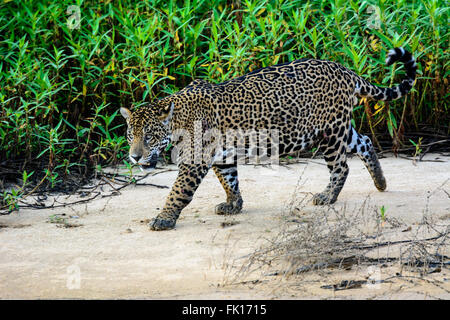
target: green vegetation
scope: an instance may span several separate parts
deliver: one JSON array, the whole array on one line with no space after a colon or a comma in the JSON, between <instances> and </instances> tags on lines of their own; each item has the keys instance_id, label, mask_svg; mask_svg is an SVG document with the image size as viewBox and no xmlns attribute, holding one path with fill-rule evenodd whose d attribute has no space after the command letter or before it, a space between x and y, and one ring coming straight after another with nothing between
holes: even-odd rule
<instances>
[{"instance_id":1,"label":"green vegetation","mask_svg":"<svg viewBox=\"0 0 450 320\"><path fill-rule=\"evenodd\" d=\"M89 179L96 167L123 162L127 151L124 120L116 112L120 106L136 106L179 90L195 78L203 78L213 82L221 82L259 68L304 57L312 57L337 61L378 85L389 86L404 73L398 64L386 69L384 61L387 50L401 45L412 52L418 61L418 78L413 92L403 99L387 104L379 104L363 101L354 110L354 124L359 130L389 136L394 146L410 145L408 132L420 132L424 125L447 136L449 132L448 77L449 51L448 6L445 0L413 1L396 0L360 1L247 0L149 1L134 0L64 1L25 0L21 1L3 1L0 5L0 179L2 184L11 181L18 184L16 196L23 193L26 184L48 189L68 190L74 177ZM1 192L0 206L14 205L11 192ZM34 173L21 181L25 171ZM81 19L77 25L77 7Z\"/></svg>"},{"instance_id":2,"label":"green vegetation","mask_svg":"<svg viewBox=\"0 0 450 320\"><path fill-rule=\"evenodd\" d=\"M380 208L380 217L382 222L385 222L386 218L386 209L384 205L383 204Z\"/></svg>"}]
</instances>

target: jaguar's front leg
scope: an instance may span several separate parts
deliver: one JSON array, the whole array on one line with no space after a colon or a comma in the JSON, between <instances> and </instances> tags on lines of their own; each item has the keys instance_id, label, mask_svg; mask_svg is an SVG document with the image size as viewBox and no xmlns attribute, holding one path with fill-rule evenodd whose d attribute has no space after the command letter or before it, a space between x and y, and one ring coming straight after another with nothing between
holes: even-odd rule
<instances>
[{"instance_id":1,"label":"jaguar's front leg","mask_svg":"<svg viewBox=\"0 0 450 320\"><path fill-rule=\"evenodd\" d=\"M239 189L239 184L238 179L237 168L236 164L223 164L219 165L213 165L213 169L224 189L226 193L227 197L226 202L217 205L215 210L216 214L223 215L228 215L240 213L242 208L243 202Z\"/></svg>"},{"instance_id":2,"label":"jaguar's front leg","mask_svg":"<svg viewBox=\"0 0 450 320\"><path fill-rule=\"evenodd\" d=\"M150 230L164 230L173 229L180 214L183 208L187 206L191 201L195 192L202 180L208 172L209 166L202 164L185 164L183 163L179 165L179 173L166 201L166 203L161 213L155 218L153 218L149 224Z\"/></svg>"}]
</instances>

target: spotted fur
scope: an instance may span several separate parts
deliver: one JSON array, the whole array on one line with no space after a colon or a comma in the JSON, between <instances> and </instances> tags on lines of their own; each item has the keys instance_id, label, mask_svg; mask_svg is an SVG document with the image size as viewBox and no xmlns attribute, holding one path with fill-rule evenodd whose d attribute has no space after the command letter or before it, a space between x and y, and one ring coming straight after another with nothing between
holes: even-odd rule
<instances>
[{"instance_id":1,"label":"spotted fur","mask_svg":"<svg viewBox=\"0 0 450 320\"><path fill-rule=\"evenodd\" d=\"M330 181L325 190L312 198L315 205L331 204L335 202L348 176L347 153L356 153L365 164L378 190L386 190L386 183L379 161L369 138L358 133L350 124L353 105L362 97L387 101L400 98L410 91L415 81L416 64L412 55L401 47L389 51L386 61L388 66L398 60L404 64L407 76L399 85L392 88L382 88L372 84L352 71L334 62L314 59L304 59L261 69L223 83L215 84L197 80L178 92L133 112L121 107L121 114L127 119L131 161L139 164L144 168L155 166L158 154L172 141L177 130L182 129L194 136L196 130L207 131L213 129L223 134L229 129L256 130L279 130L278 153L283 155L309 148L319 142L330 173ZM208 149L201 163L180 162L178 175L162 211L150 224L151 230L163 230L173 228L183 208L190 203L197 188L208 171L212 167L227 194L227 200L216 207L216 214L235 214L241 211L243 203L239 188L237 164L218 164L214 149ZM181 159L186 156L186 148L181 148ZM190 147L197 148L194 142Z\"/></svg>"}]
</instances>

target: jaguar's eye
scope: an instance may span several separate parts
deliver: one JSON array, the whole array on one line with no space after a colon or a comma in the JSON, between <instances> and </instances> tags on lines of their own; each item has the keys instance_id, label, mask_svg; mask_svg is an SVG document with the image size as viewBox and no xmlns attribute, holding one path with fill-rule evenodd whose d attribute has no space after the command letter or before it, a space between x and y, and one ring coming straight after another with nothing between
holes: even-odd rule
<instances>
[{"instance_id":1,"label":"jaguar's eye","mask_svg":"<svg viewBox=\"0 0 450 320\"><path fill-rule=\"evenodd\" d=\"M145 134L144 139L146 139L144 140L148 142L151 141L152 137L150 134Z\"/></svg>"}]
</instances>

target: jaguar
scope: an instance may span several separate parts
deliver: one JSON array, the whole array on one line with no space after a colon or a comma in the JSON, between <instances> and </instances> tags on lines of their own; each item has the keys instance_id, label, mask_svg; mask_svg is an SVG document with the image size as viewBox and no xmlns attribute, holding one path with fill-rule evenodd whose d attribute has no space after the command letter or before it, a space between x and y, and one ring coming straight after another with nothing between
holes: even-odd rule
<instances>
[{"instance_id":1,"label":"jaguar","mask_svg":"<svg viewBox=\"0 0 450 320\"><path fill-rule=\"evenodd\" d=\"M120 111L127 123L127 139L130 146L129 159L144 170L154 169L161 152L172 145L178 150L178 174L162 210L149 224L150 230L165 230L174 228L182 210L190 203L200 183L212 167L226 193L226 201L215 206L215 213L221 215L237 214L242 211L243 203L239 187L236 152L232 152L234 146L217 148L218 138L206 139L194 139L196 135L214 132L225 136L230 130L253 131L271 130L277 132L277 151L280 156L287 155L319 145L330 174L330 180L324 191L314 195L312 201L314 205L325 205L335 203L348 175L347 154L355 153L362 160L378 190L383 192L386 188L386 180L370 138L357 132L351 124L353 106L362 98L383 101L390 101L405 96L414 86L417 66L413 54L400 47L389 51L386 56L386 66L401 61L405 69L405 75L398 85L385 88L373 84L342 65L328 60L302 59L259 69L242 76L217 84L201 80L195 80L180 91L154 101L132 111L126 107L121 107ZM200 161L192 161L200 151Z\"/></svg>"}]
</instances>

